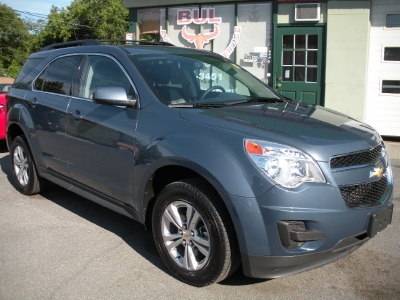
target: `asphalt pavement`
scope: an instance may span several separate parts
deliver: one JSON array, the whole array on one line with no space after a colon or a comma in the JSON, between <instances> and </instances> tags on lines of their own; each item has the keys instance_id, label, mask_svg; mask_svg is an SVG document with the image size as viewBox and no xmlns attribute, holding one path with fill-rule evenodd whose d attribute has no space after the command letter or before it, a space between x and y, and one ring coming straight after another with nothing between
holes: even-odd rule
<instances>
[{"instance_id":1,"label":"asphalt pavement","mask_svg":"<svg viewBox=\"0 0 400 300\"><path fill-rule=\"evenodd\" d=\"M245 277L240 270L223 282L203 288L195 288L176 280L165 267L158 254L150 232L146 231L141 224L107 209L57 186L53 186L42 195L25 196L16 191L12 184L9 154L4 143L0 143L0 300L15 299L375 299L400 299L400 140L387 140L386 144L391 158L395 180L394 213L392 224L386 229L350 255L323 267L292 276L271 280L261 280Z\"/></svg>"}]
</instances>

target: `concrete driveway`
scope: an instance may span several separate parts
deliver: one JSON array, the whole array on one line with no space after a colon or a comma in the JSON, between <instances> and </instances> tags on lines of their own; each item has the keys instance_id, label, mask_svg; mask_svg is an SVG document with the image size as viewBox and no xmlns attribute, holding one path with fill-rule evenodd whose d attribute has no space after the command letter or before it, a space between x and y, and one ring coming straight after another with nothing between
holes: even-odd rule
<instances>
[{"instance_id":1,"label":"concrete driveway","mask_svg":"<svg viewBox=\"0 0 400 300\"><path fill-rule=\"evenodd\" d=\"M13 188L11 181L10 156L4 143L0 144L0 299L180 299L391 299L400 298L400 157L400 142L387 142L395 176L394 220L391 226L352 254L326 266L293 276L271 280L258 280L245 277L240 270L224 282L203 288L196 288L182 283L171 276L158 255L150 232L145 231L142 225L56 186L43 194L29 197L22 195Z\"/></svg>"}]
</instances>

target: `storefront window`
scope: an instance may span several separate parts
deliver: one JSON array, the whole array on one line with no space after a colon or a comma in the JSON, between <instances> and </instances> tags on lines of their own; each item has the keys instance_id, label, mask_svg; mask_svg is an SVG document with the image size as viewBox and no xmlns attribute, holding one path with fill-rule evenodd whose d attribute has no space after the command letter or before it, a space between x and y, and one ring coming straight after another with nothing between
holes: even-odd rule
<instances>
[{"instance_id":1,"label":"storefront window","mask_svg":"<svg viewBox=\"0 0 400 300\"><path fill-rule=\"evenodd\" d=\"M171 43L177 46L212 51L220 54L234 61L262 80L267 83L271 72L271 59L272 53L271 48L272 18L272 2L259 3L204 5L195 5L175 7L168 7L168 16L166 16L166 8L138 9L138 18L139 38L151 41L162 41ZM294 41L288 41L288 42L292 48ZM235 7L237 7L237 15L235 15ZM165 28L167 22L169 28ZM298 43L305 42L299 40Z\"/></svg>"},{"instance_id":2,"label":"storefront window","mask_svg":"<svg viewBox=\"0 0 400 300\"><path fill-rule=\"evenodd\" d=\"M199 6L186 6L182 7L176 7L168 9L168 24L169 22L168 31L168 37L172 44L182 47L194 48L194 44L187 40L195 35L199 34L200 27L199 24L194 23L195 16L193 16L196 10L199 15ZM182 32L184 32L187 39L184 38ZM196 19L200 19L199 18L198 14Z\"/></svg>"},{"instance_id":3,"label":"storefront window","mask_svg":"<svg viewBox=\"0 0 400 300\"><path fill-rule=\"evenodd\" d=\"M271 3L247 3L238 5L238 24L242 29L240 40L237 47L237 63L265 82L271 84L269 81L272 66L271 61L272 51L271 53L272 17L272 7ZM291 44L294 42L288 39L287 43Z\"/></svg>"},{"instance_id":4,"label":"storefront window","mask_svg":"<svg viewBox=\"0 0 400 300\"><path fill-rule=\"evenodd\" d=\"M164 26L165 22L165 9L157 8L151 8L149 9L142 9L138 10L138 20L139 40L144 40L156 42L160 41L160 29Z\"/></svg>"},{"instance_id":5,"label":"storefront window","mask_svg":"<svg viewBox=\"0 0 400 300\"><path fill-rule=\"evenodd\" d=\"M232 4L228 5L222 5L206 6L202 6L202 8L210 9L214 9L215 13L215 16L220 18L221 22L217 24L219 31L218 36L203 47L205 50L209 50L217 53L222 54L228 46L231 40L234 33L235 11L235 6ZM214 24L205 23L202 27L202 32L203 34L214 31ZM226 57L234 61L234 53L232 50L232 53Z\"/></svg>"},{"instance_id":6,"label":"storefront window","mask_svg":"<svg viewBox=\"0 0 400 300\"><path fill-rule=\"evenodd\" d=\"M208 50L221 54L233 60L234 58L234 48L236 44L226 51L229 46L235 32L235 28L234 24L235 18L235 7L233 3L229 5L195 6L186 6L174 8L169 8L168 13L168 18L169 24L167 36L164 36L164 41L170 40L174 45L192 48Z\"/></svg>"}]
</instances>

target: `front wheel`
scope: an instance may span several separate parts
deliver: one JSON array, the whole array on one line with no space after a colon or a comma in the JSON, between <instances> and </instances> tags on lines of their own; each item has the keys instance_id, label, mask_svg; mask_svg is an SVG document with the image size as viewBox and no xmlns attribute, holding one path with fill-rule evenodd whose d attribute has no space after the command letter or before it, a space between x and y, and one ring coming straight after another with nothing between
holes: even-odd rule
<instances>
[{"instance_id":1,"label":"front wheel","mask_svg":"<svg viewBox=\"0 0 400 300\"><path fill-rule=\"evenodd\" d=\"M33 158L28 145L26 141L23 137L19 136L13 140L10 149L11 158L12 174L13 178L17 189L22 193L27 195L31 195L39 193L43 187L43 180L39 178Z\"/></svg>"},{"instance_id":2,"label":"front wheel","mask_svg":"<svg viewBox=\"0 0 400 300\"><path fill-rule=\"evenodd\" d=\"M190 179L168 184L161 192L154 207L153 216L153 233L156 245L161 257L171 272L182 281L195 286L205 286L225 279L237 266L238 255L232 228L228 227L229 221L224 210L220 208L214 194L200 179Z\"/></svg>"}]
</instances>

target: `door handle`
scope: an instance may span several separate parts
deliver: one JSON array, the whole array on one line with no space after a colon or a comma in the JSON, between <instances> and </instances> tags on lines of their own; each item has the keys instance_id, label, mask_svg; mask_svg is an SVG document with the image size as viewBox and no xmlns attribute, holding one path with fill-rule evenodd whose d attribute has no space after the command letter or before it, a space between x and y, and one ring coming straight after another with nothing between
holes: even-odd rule
<instances>
[{"instance_id":1,"label":"door handle","mask_svg":"<svg viewBox=\"0 0 400 300\"><path fill-rule=\"evenodd\" d=\"M30 99L29 98L28 102L32 108L33 107L34 107L38 104L40 103L38 102L36 97L34 97Z\"/></svg>"},{"instance_id":2,"label":"door handle","mask_svg":"<svg viewBox=\"0 0 400 300\"><path fill-rule=\"evenodd\" d=\"M81 120L82 118L82 116L79 110L75 110L75 112L69 112L69 115L77 121Z\"/></svg>"},{"instance_id":3,"label":"door handle","mask_svg":"<svg viewBox=\"0 0 400 300\"><path fill-rule=\"evenodd\" d=\"M281 87L281 84L279 83L277 83L276 86L277 89Z\"/></svg>"}]
</instances>

